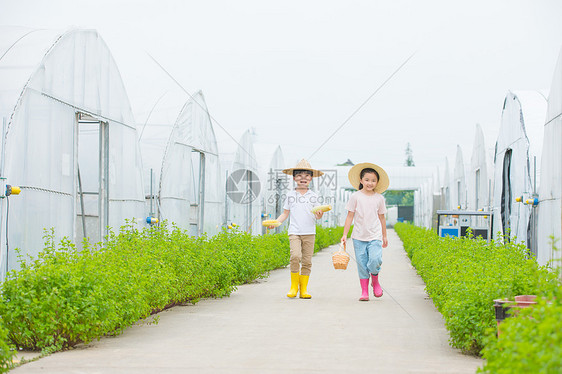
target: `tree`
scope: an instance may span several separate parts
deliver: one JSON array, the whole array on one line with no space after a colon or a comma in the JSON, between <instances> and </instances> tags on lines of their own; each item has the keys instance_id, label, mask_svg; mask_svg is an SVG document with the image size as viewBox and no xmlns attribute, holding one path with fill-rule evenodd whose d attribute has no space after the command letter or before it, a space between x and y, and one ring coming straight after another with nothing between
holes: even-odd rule
<instances>
[{"instance_id":1,"label":"tree","mask_svg":"<svg viewBox=\"0 0 562 374\"><path fill-rule=\"evenodd\" d=\"M401 206L413 206L414 204L414 191L404 191L403 196L402 194L402 199L400 203Z\"/></svg>"},{"instance_id":2,"label":"tree","mask_svg":"<svg viewBox=\"0 0 562 374\"><path fill-rule=\"evenodd\" d=\"M413 151L412 151L410 143L408 141L407 146L405 152L406 156L406 160L404 164L404 166L412 167L415 166L415 163L413 159Z\"/></svg>"},{"instance_id":3,"label":"tree","mask_svg":"<svg viewBox=\"0 0 562 374\"><path fill-rule=\"evenodd\" d=\"M386 190L383 194L387 206L414 206L414 190Z\"/></svg>"}]
</instances>

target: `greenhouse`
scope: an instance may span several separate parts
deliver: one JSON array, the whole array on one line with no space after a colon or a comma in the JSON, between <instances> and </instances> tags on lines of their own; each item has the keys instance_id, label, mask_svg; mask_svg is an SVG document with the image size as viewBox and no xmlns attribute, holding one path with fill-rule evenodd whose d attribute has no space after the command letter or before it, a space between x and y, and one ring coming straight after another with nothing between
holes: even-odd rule
<instances>
[{"instance_id":1,"label":"greenhouse","mask_svg":"<svg viewBox=\"0 0 562 374\"><path fill-rule=\"evenodd\" d=\"M281 171L285 168L285 163L283 153L281 147L278 146L271 157L269 168L265 174L261 179L264 183L264 196L262 200L262 204L265 208L264 209L265 219L276 219L283 211L284 198L287 192L291 187L291 179ZM283 225L275 229L276 232L280 232L286 227L288 222L286 220Z\"/></svg>"},{"instance_id":2,"label":"greenhouse","mask_svg":"<svg viewBox=\"0 0 562 374\"><path fill-rule=\"evenodd\" d=\"M254 142L252 132L248 129L242 136L239 142L231 167L227 171L226 190L227 198L225 206L227 222L235 224L242 230L256 235L262 233L262 228L261 221L264 214L260 194L263 193L263 187L259 178L259 167L254 149Z\"/></svg>"},{"instance_id":3,"label":"greenhouse","mask_svg":"<svg viewBox=\"0 0 562 374\"><path fill-rule=\"evenodd\" d=\"M560 248L562 247L560 240L562 236L561 227L561 221L562 207L561 203L562 169L562 146L561 142L562 136L562 50L558 57L549 94L544 129L544 140L542 150L540 187L539 186L538 248L537 259L540 265L544 265L555 259L560 260L561 256ZM554 237L555 243L551 242Z\"/></svg>"},{"instance_id":4,"label":"greenhouse","mask_svg":"<svg viewBox=\"0 0 562 374\"><path fill-rule=\"evenodd\" d=\"M11 249L18 247L23 255L35 255L44 247L43 229L55 228L55 241L66 236L80 245L83 237L89 237L92 242L102 241L109 227L120 227L127 219L144 217L141 163L134 118L118 69L105 43L95 30L71 30L63 33L14 27L3 27L0 36L0 113L3 124L1 173L3 184L20 187L21 193L1 200L1 274L17 266L17 259Z\"/></svg>"},{"instance_id":5,"label":"greenhouse","mask_svg":"<svg viewBox=\"0 0 562 374\"><path fill-rule=\"evenodd\" d=\"M347 180L347 173L350 167L332 166L327 166L325 165L319 169L325 174L317 178L313 178L311 184L312 189L317 192L319 199L318 203L321 205L332 205L332 210L324 213L321 219L317 220L317 224L326 227L334 227L339 225L341 214L341 204L338 203L338 178L341 168L345 168L345 177ZM350 189L349 180L346 181ZM340 216L338 216L338 212L340 212ZM343 219L345 220L345 212Z\"/></svg>"},{"instance_id":6,"label":"greenhouse","mask_svg":"<svg viewBox=\"0 0 562 374\"><path fill-rule=\"evenodd\" d=\"M457 150L455 162L455 166L453 170L453 177L451 183L451 195L450 193L451 200L450 204L452 209L467 209L467 194L466 179L465 177L466 173L462 150L460 146L457 145Z\"/></svg>"},{"instance_id":7,"label":"greenhouse","mask_svg":"<svg viewBox=\"0 0 562 374\"><path fill-rule=\"evenodd\" d=\"M538 168L540 161L538 151L543 141L543 128L547 102L545 97L542 93L535 91L517 91L507 93L504 103L500 131L496 142L494 178L493 205L494 219L493 234L501 233L524 243L536 254L536 241L535 237L537 220L535 204L531 201L537 196L540 174Z\"/></svg>"},{"instance_id":8,"label":"greenhouse","mask_svg":"<svg viewBox=\"0 0 562 374\"><path fill-rule=\"evenodd\" d=\"M414 195L414 209L415 215L414 224L421 227L430 228L436 226L435 213L440 207L441 201L441 195L438 169L437 169L421 182L420 188L415 190Z\"/></svg>"},{"instance_id":9,"label":"greenhouse","mask_svg":"<svg viewBox=\"0 0 562 374\"><path fill-rule=\"evenodd\" d=\"M170 97L163 96L156 102L144 123L138 125L139 129L144 171L146 203L146 216L166 220L180 228L187 230L193 235L200 235L203 231L213 235L224 224L224 183L220 166L216 138L203 94L200 90L182 105L174 95Z\"/></svg>"},{"instance_id":10,"label":"greenhouse","mask_svg":"<svg viewBox=\"0 0 562 374\"><path fill-rule=\"evenodd\" d=\"M446 210L451 210L451 181L449 163L447 156L445 159L445 167L443 181L440 191L441 196L440 197L440 208Z\"/></svg>"},{"instance_id":11,"label":"greenhouse","mask_svg":"<svg viewBox=\"0 0 562 374\"><path fill-rule=\"evenodd\" d=\"M491 165L490 158L486 149L483 132L481 126L477 123L469 172L467 177L468 209L475 211L480 210L489 211L491 203L492 180L490 177Z\"/></svg>"}]
</instances>

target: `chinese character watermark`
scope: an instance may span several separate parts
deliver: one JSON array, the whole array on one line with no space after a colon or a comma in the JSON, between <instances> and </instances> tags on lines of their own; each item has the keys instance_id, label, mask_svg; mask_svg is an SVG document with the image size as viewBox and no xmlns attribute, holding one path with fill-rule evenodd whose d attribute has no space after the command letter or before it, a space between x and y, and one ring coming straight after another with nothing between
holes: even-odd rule
<instances>
[{"instance_id":1,"label":"chinese character watermark","mask_svg":"<svg viewBox=\"0 0 562 374\"><path fill-rule=\"evenodd\" d=\"M244 169L238 169L230 174L227 179L226 186L226 195L234 202L240 204L249 204L253 202L258 198L261 191L261 184L257 174L250 170ZM284 173L281 169L269 169L265 186L265 191L266 195L264 199L268 205L276 205L288 198L287 194L293 187L293 177ZM317 178L314 178L311 184L311 188L316 191L319 195L317 199L319 204L332 204L336 201L335 193L337 190L337 170L333 169L320 170L325 174Z\"/></svg>"}]
</instances>

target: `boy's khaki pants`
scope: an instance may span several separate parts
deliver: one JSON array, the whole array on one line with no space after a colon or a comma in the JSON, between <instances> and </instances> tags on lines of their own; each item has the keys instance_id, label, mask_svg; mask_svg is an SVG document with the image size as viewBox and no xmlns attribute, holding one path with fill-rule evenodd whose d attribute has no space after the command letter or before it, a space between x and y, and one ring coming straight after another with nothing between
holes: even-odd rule
<instances>
[{"instance_id":1,"label":"boy's khaki pants","mask_svg":"<svg viewBox=\"0 0 562 374\"><path fill-rule=\"evenodd\" d=\"M292 273L298 273L300 269L300 275L309 276L311 272L312 258L314 251L315 234L311 234L309 235L289 235L290 247L290 269Z\"/></svg>"}]
</instances>

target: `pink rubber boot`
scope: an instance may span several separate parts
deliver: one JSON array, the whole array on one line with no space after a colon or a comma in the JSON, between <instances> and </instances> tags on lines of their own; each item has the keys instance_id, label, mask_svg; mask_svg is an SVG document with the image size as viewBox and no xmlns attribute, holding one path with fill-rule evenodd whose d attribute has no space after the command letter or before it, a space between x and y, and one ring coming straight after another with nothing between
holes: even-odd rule
<instances>
[{"instance_id":1,"label":"pink rubber boot","mask_svg":"<svg viewBox=\"0 0 562 374\"><path fill-rule=\"evenodd\" d=\"M369 285L369 279L360 279L360 281L362 292L361 296L359 299L359 301L369 301L369 293L368 289Z\"/></svg>"},{"instance_id":2,"label":"pink rubber boot","mask_svg":"<svg viewBox=\"0 0 562 374\"><path fill-rule=\"evenodd\" d=\"M378 278L378 274L376 275L371 274L373 290L374 296L378 298L382 296L383 295L383 291L382 288L379 283Z\"/></svg>"}]
</instances>

